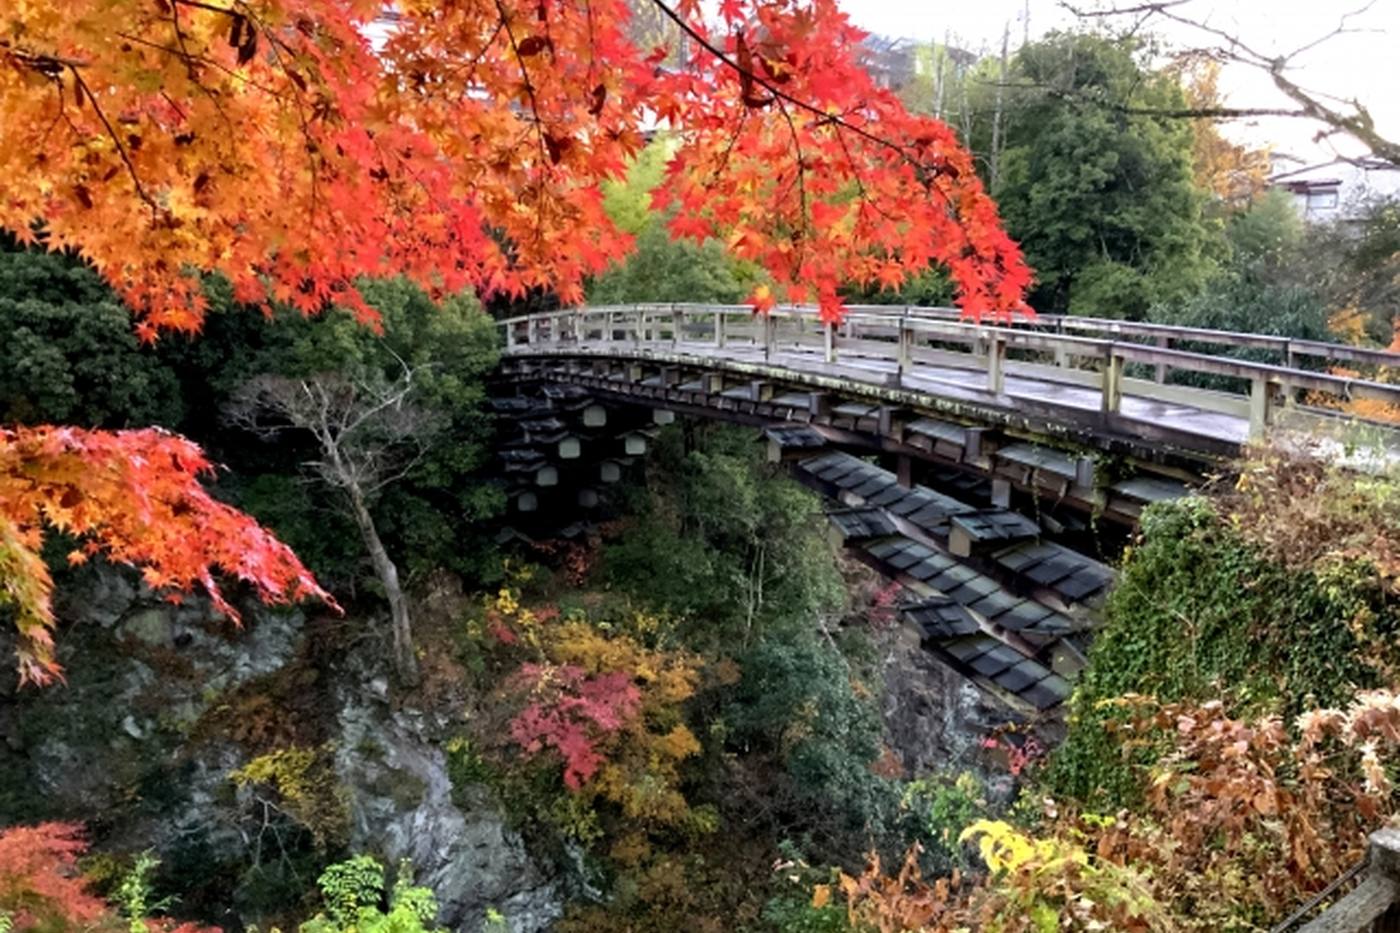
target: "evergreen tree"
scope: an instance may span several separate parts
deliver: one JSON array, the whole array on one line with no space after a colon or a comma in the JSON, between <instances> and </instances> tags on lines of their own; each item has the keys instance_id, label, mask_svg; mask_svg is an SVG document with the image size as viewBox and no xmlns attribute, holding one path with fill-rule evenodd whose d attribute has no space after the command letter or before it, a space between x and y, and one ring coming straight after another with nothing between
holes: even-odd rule
<instances>
[{"instance_id":1,"label":"evergreen tree","mask_svg":"<svg viewBox=\"0 0 1400 933\"><path fill-rule=\"evenodd\" d=\"M1053 34L1018 51L1009 80L1014 89L1007 107L1006 147L995 194L1012 235L1021 242L1039 280L1030 302L1040 311L1142 319L1153 302L1188 295L1200 286L1210 268L1213 233L1202 217L1203 194L1192 185L1192 130L1186 122L1134 113L1134 109L1179 106L1184 100L1182 88L1171 76L1149 72L1138 62L1133 44L1085 34Z\"/></svg>"}]
</instances>

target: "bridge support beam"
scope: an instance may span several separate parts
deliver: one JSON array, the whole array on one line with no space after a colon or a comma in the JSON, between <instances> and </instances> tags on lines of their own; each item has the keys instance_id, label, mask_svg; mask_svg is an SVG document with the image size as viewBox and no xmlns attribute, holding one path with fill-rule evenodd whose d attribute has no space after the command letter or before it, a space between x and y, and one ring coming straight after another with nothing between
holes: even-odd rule
<instances>
[{"instance_id":1,"label":"bridge support beam","mask_svg":"<svg viewBox=\"0 0 1400 933\"><path fill-rule=\"evenodd\" d=\"M883 437L897 443L904 443L904 424L902 419L897 416L898 410L889 406L883 406L878 410L877 421L877 433Z\"/></svg>"},{"instance_id":2,"label":"bridge support beam","mask_svg":"<svg viewBox=\"0 0 1400 933\"><path fill-rule=\"evenodd\" d=\"M1009 480L1002 478L993 478L991 484L991 494L990 499L993 506L1002 509L1009 509L1011 504L1011 485Z\"/></svg>"}]
</instances>

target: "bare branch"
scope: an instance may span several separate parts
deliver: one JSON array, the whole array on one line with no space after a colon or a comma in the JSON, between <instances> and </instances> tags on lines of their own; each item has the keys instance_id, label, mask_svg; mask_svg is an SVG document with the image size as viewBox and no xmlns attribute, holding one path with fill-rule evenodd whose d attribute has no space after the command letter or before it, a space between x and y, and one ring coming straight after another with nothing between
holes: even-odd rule
<instances>
[{"instance_id":1,"label":"bare branch","mask_svg":"<svg viewBox=\"0 0 1400 933\"><path fill-rule=\"evenodd\" d=\"M1109 19L1122 16L1156 17L1212 37L1221 44L1208 53L1219 60L1245 65L1265 72L1279 91L1295 104L1296 108L1208 108L1204 110L1158 111L1158 116L1223 119L1259 116L1282 116L1315 120L1362 143L1378 158L1400 167L1400 141L1380 133L1368 108L1355 99L1347 100L1302 86L1287 73L1296 58L1341 35L1370 31L1351 26L1352 21L1372 8L1377 0L1372 0L1341 15L1334 29L1281 55L1270 55L1247 43L1242 36L1208 22L1205 18L1188 15L1181 11L1193 0L1168 0L1094 10L1081 8L1066 0L1061 0L1060 5L1077 17L1087 19Z\"/></svg>"}]
</instances>

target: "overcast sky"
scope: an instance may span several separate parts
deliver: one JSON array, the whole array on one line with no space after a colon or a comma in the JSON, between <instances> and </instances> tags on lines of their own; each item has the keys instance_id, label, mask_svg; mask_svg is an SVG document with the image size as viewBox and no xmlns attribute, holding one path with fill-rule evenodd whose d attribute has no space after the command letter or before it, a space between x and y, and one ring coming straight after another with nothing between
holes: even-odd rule
<instances>
[{"instance_id":1,"label":"overcast sky","mask_svg":"<svg viewBox=\"0 0 1400 933\"><path fill-rule=\"evenodd\" d=\"M1400 137L1400 0L1375 0L1369 9L1349 20L1349 26L1362 32L1336 36L1298 58L1294 80L1311 89L1348 99L1356 98L1370 109L1379 129ZM1013 48L1022 39L1028 12L1030 37L1073 25L1073 17L1055 0L839 0L858 26L883 35L942 41L949 34L954 44L976 51L990 51L999 46L1004 24L1010 23ZM1366 0L1193 0L1184 10L1236 35L1261 52L1274 55L1288 52L1336 29L1340 16L1361 6ZM1318 161L1329 157L1329 148L1311 143L1317 125L1302 120L1274 119L1231 124L1230 135ZM1288 104L1262 72L1235 66L1222 75L1222 88L1230 105L1278 107ZM1210 38L1162 23L1158 31L1172 42L1198 48ZM1340 142L1335 145L1353 155L1359 150ZM1080 0L1075 5L1094 7L1094 0Z\"/></svg>"}]
</instances>

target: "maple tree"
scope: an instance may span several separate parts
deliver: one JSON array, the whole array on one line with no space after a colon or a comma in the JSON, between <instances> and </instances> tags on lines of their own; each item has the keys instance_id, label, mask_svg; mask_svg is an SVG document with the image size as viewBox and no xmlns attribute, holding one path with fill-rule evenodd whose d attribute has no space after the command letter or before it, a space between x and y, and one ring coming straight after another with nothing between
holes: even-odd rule
<instances>
[{"instance_id":1,"label":"maple tree","mask_svg":"<svg viewBox=\"0 0 1400 933\"><path fill-rule=\"evenodd\" d=\"M374 318L355 285L358 277L403 274L438 295L467 288L513 294L550 287L566 302L581 301L583 280L624 256L631 242L603 212L600 182L620 177L657 119L680 140L657 200L678 203L673 234L722 238L736 255L761 263L778 287L755 292L755 305L817 298L827 318L840 316L837 286L847 280L896 287L934 262L948 265L970 315L1017 310L1029 275L964 151L945 124L908 113L894 95L878 87L854 60L860 36L831 0L724 0L713 28L702 21L698 0L657 8L686 34L696 52L683 69L658 68L669 52L634 45L626 0L475 0L456 4L403 0L379 49L371 46L369 25L382 12L379 0L82 0L62 5L20 0L0 20L0 129L7 142L0 164L7 181L0 225L54 249L74 249L93 263L137 313L141 334L198 329L204 309L199 272L221 272L246 303L284 302L311 313L333 300Z\"/></svg>"},{"instance_id":2,"label":"maple tree","mask_svg":"<svg viewBox=\"0 0 1400 933\"><path fill-rule=\"evenodd\" d=\"M478 0L457 4L402 0L386 38L370 41L379 0L17 0L0 17L1 225L24 243L77 253L93 265L132 309L140 337L200 329L206 306L202 275L220 273L242 303L315 312L336 303L375 323L357 280L402 275L439 296L468 289L517 295L547 287L567 303L583 299L582 282L624 256L632 242L605 215L600 184L619 177L644 143L643 127L658 119L679 141L656 202L675 201L673 235L722 238L734 254L760 263L774 283L754 289L755 309L816 297L826 321L841 316L837 287L847 280L893 288L937 262L948 266L970 316L1021 310L1029 273L952 131L934 119L913 116L857 66L852 50L860 37L831 0L725 0L713 30L702 23L697 0L656 7L701 51L682 70L659 68L668 51L639 49L629 37L626 0ZM193 485L205 462L193 446L151 433L91 434L49 429L0 435L0 532L7 599L18 607L22 676L39 682L52 676L50 582L35 549L45 523L88 536L88 544L140 565L152 583L203 586L227 612L209 566L233 570L269 599L323 594L286 548Z\"/></svg>"},{"instance_id":3,"label":"maple tree","mask_svg":"<svg viewBox=\"0 0 1400 933\"><path fill-rule=\"evenodd\" d=\"M572 790L579 790L597 771L603 759L595 747L596 737L619 731L637 714L640 704L640 694L627 673L619 671L590 675L575 665L549 666L526 663L517 674L519 682L530 690L535 697L511 722L511 737L529 757L549 748L557 752L564 761L563 783Z\"/></svg>"},{"instance_id":4,"label":"maple tree","mask_svg":"<svg viewBox=\"0 0 1400 933\"><path fill-rule=\"evenodd\" d=\"M0 430L0 604L12 608L19 635L17 650L21 682L47 683L60 672L53 651L52 579L40 552L47 528L66 533L80 542L67 556L75 565L100 552L114 561L141 568L144 581L154 589L181 592L197 587L207 594L215 609L237 622L239 615L213 575L216 567L245 583L263 600L277 603L314 597L335 605L291 551L248 517L214 498L199 482L213 468L195 444L156 428L115 432L41 427Z\"/></svg>"},{"instance_id":5,"label":"maple tree","mask_svg":"<svg viewBox=\"0 0 1400 933\"><path fill-rule=\"evenodd\" d=\"M56 928L90 928L106 911L105 903L89 891L77 868L77 860L87 849L80 826L68 823L45 823L40 825L13 827L0 832L0 916L8 916L20 930L51 924Z\"/></svg>"}]
</instances>

